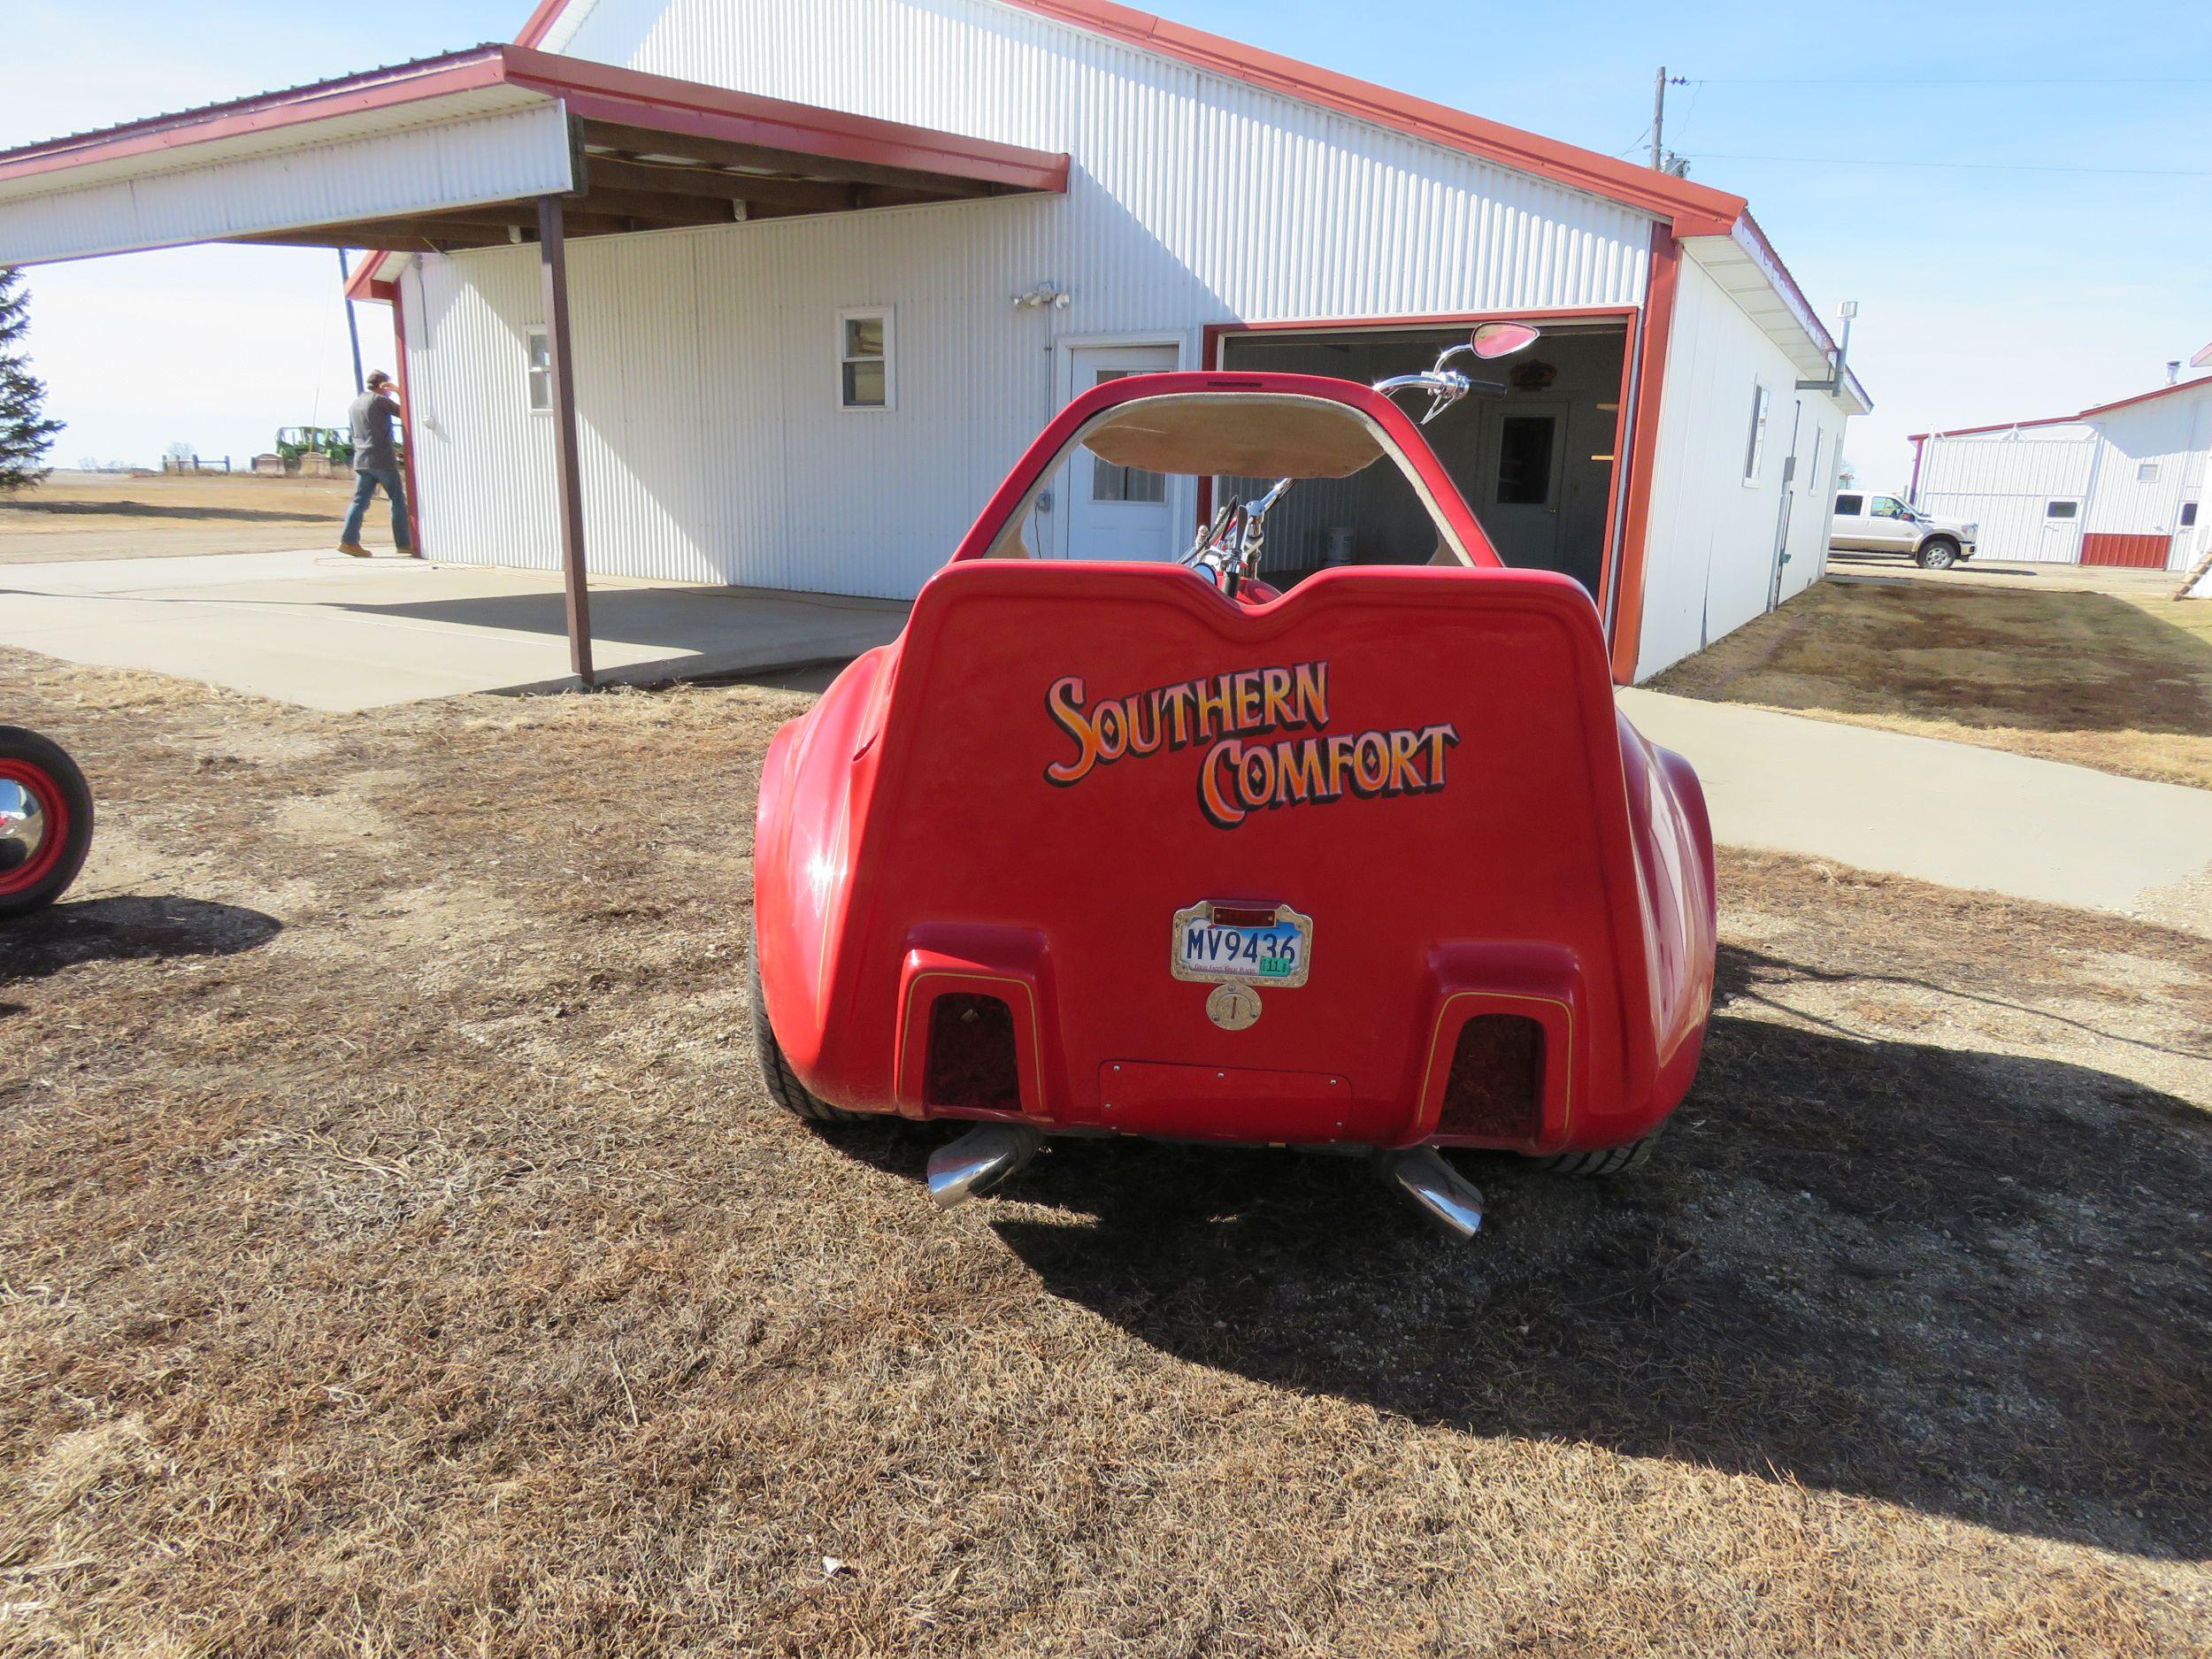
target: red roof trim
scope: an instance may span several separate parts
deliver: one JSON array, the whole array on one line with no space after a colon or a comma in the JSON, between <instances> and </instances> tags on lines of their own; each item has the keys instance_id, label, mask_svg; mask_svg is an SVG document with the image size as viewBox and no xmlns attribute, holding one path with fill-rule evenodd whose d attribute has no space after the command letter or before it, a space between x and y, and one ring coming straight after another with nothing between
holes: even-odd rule
<instances>
[{"instance_id":1,"label":"red roof trim","mask_svg":"<svg viewBox=\"0 0 2212 1659\"><path fill-rule=\"evenodd\" d=\"M537 4L515 39L515 44L527 48L537 48L554 24L566 9L567 0L537 0Z\"/></svg>"},{"instance_id":2,"label":"red roof trim","mask_svg":"<svg viewBox=\"0 0 2212 1659\"><path fill-rule=\"evenodd\" d=\"M465 52L141 120L96 132L46 141L0 152L0 180L29 177L87 165L405 104L495 84L503 79L503 55L512 49L491 44Z\"/></svg>"},{"instance_id":3,"label":"red roof trim","mask_svg":"<svg viewBox=\"0 0 2212 1659\"><path fill-rule=\"evenodd\" d=\"M2212 376L2193 380L2183 381L2085 410L2078 419L2086 419L2139 403L2193 390L2212 387Z\"/></svg>"},{"instance_id":4,"label":"red roof trim","mask_svg":"<svg viewBox=\"0 0 2212 1659\"><path fill-rule=\"evenodd\" d=\"M1002 4L1182 60L1197 67L1320 105L1678 222L1680 234L1725 234L1747 206L1744 198L1441 105L1174 22L1109 0L1000 0ZM536 47L566 8L567 0L541 0L518 39L519 46Z\"/></svg>"},{"instance_id":5,"label":"red roof trim","mask_svg":"<svg viewBox=\"0 0 2212 1659\"><path fill-rule=\"evenodd\" d=\"M2074 424L2131 406L2186 392L2212 388L2212 375L2158 388L2154 390L2091 407L2074 414L1960 427L1953 427L1909 434L1907 442L1917 443L1932 437L1952 437L2054 425Z\"/></svg>"},{"instance_id":6,"label":"red roof trim","mask_svg":"<svg viewBox=\"0 0 2212 1659\"><path fill-rule=\"evenodd\" d=\"M396 281L377 275L384 262L390 256L388 250L374 250L367 253L351 270L343 288L346 298L352 301L393 303L396 296Z\"/></svg>"},{"instance_id":7,"label":"red roof trim","mask_svg":"<svg viewBox=\"0 0 2212 1659\"><path fill-rule=\"evenodd\" d=\"M951 175L1028 190L1064 192L1070 163L1066 156L760 96L542 52L518 45L502 48L506 81L561 98L574 114L812 155Z\"/></svg>"},{"instance_id":8,"label":"red roof trim","mask_svg":"<svg viewBox=\"0 0 2212 1659\"><path fill-rule=\"evenodd\" d=\"M1068 157L560 57L512 45L495 46L151 119L0 153L0 181L55 172L502 85L565 100L576 113L833 157L954 175L1024 189L1064 191Z\"/></svg>"}]
</instances>

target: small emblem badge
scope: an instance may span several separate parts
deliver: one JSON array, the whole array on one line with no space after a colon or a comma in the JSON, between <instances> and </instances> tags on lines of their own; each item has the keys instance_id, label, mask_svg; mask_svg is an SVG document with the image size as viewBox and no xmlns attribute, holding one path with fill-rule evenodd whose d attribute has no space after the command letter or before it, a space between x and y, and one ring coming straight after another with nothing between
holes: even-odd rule
<instances>
[{"instance_id":1,"label":"small emblem badge","mask_svg":"<svg viewBox=\"0 0 2212 1659\"><path fill-rule=\"evenodd\" d=\"M1230 1031L1240 1031L1255 1024L1261 1016L1262 1005L1258 992L1250 985L1234 980L1217 985L1208 996L1205 1008L1209 1018L1220 1028Z\"/></svg>"}]
</instances>

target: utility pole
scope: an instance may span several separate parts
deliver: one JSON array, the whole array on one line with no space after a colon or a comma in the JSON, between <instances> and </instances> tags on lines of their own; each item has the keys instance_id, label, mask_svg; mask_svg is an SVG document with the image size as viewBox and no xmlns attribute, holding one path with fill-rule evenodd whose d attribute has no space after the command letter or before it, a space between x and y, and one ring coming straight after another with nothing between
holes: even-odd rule
<instances>
[{"instance_id":1,"label":"utility pole","mask_svg":"<svg viewBox=\"0 0 2212 1659\"><path fill-rule=\"evenodd\" d=\"M1651 132L1650 166L1654 171L1663 171L1663 135L1668 71L1663 65L1657 71L1655 84L1655 100Z\"/></svg>"},{"instance_id":2,"label":"utility pole","mask_svg":"<svg viewBox=\"0 0 2212 1659\"><path fill-rule=\"evenodd\" d=\"M349 279L346 252L342 248L336 250L341 270L342 300L345 311L351 349L352 365L357 396L365 391L357 320L351 300L345 293L345 285Z\"/></svg>"},{"instance_id":3,"label":"utility pole","mask_svg":"<svg viewBox=\"0 0 2212 1659\"><path fill-rule=\"evenodd\" d=\"M1679 177L1687 175L1687 162L1677 156L1671 163L1663 143L1663 128L1667 88L1671 85L1688 85L1688 77L1670 77L1664 65L1657 70L1655 81L1654 111L1651 125L1650 165L1653 170Z\"/></svg>"}]
</instances>

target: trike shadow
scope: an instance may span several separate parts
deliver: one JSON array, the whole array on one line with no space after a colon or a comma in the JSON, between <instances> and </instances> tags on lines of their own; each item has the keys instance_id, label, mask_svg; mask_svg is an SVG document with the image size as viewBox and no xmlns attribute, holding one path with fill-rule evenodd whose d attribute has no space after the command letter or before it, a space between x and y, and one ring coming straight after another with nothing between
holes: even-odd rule
<instances>
[{"instance_id":1,"label":"trike shadow","mask_svg":"<svg viewBox=\"0 0 2212 1659\"><path fill-rule=\"evenodd\" d=\"M282 930L281 921L250 908L175 895L119 895L65 902L0 926L0 985L43 978L82 962L233 955L257 948Z\"/></svg>"},{"instance_id":2,"label":"trike shadow","mask_svg":"<svg viewBox=\"0 0 2212 1659\"><path fill-rule=\"evenodd\" d=\"M2187 1102L2101 1071L2054 1061L1882 1041L1724 1012L1716 1019L1701 1080L1651 1166L1617 1183L1563 1181L1505 1156L1465 1161L1491 1201L1492 1227L1471 1247L1435 1239L1348 1159L1111 1141L1061 1141L1007 1187L996 1230L1050 1293L1080 1303L1160 1350L1280 1387L1329 1394L1462 1432L1584 1442L1828 1487L2008 1530L2175 1559L2212 1556L2212 1312L2211 1122ZM859 1156L911 1174L925 1154L913 1140L860 1133ZM1789 966L1731 951L1724 980Z\"/></svg>"}]
</instances>

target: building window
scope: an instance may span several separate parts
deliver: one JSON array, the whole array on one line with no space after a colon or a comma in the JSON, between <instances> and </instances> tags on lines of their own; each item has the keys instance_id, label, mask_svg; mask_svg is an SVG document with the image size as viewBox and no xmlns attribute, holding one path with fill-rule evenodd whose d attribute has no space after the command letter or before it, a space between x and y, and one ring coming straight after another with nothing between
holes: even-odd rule
<instances>
[{"instance_id":1,"label":"building window","mask_svg":"<svg viewBox=\"0 0 2212 1659\"><path fill-rule=\"evenodd\" d=\"M534 412L549 412L552 407L551 367L549 333L543 327L533 327L526 330L526 373L527 407Z\"/></svg>"},{"instance_id":2,"label":"building window","mask_svg":"<svg viewBox=\"0 0 2212 1659\"><path fill-rule=\"evenodd\" d=\"M1864 509L1864 499L1863 495L1855 494L1840 494L1836 497L1834 510L1836 515L1854 517L1863 516Z\"/></svg>"},{"instance_id":3,"label":"building window","mask_svg":"<svg viewBox=\"0 0 2212 1659\"><path fill-rule=\"evenodd\" d=\"M2181 504L2179 511L2178 524L2179 527L2184 529L2194 526L2197 521L2198 503L2194 502L2188 502Z\"/></svg>"},{"instance_id":4,"label":"building window","mask_svg":"<svg viewBox=\"0 0 2212 1659\"><path fill-rule=\"evenodd\" d=\"M2069 500L2054 500L2047 503L2045 512L2046 519L2072 519L2078 516L2079 503Z\"/></svg>"},{"instance_id":5,"label":"building window","mask_svg":"<svg viewBox=\"0 0 2212 1659\"><path fill-rule=\"evenodd\" d=\"M1747 486L1755 486L1761 475L1769 417L1770 394L1763 385L1755 385L1742 480Z\"/></svg>"},{"instance_id":6,"label":"building window","mask_svg":"<svg viewBox=\"0 0 2212 1659\"><path fill-rule=\"evenodd\" d=\"M2137 479L2139 482L2156 482L2160 474L2160 464L2155 461L2144 461L2138 464Z\"/></svg>"},{"instance_id":7,"label":"building window","mask_svg":"<svg viewBox=\"0 0 2212 1659\"><path fill-rule=\"evenodd\" d=\"M893 365L893 315L887 307L842 311L838 313L839 384L840 407L848 410L890 410L895 406L895 385Z\"/></svg>"}]
</instances>

